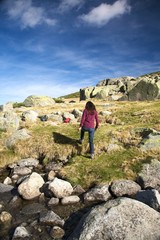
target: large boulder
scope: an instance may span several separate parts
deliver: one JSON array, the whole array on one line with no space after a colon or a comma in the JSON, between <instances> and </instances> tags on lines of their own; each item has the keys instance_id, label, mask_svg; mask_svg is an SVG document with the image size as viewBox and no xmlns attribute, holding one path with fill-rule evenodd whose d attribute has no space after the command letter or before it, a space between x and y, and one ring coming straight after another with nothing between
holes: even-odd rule
<instances>
[{"instance_id":1,"label":"large boulder","mask_svg":"<svg viewBox=\"0 0 160 240\"><path fill-rule=\"evenodd\" d=\"M158 97L159 93L159 89L156 83L153 83L145 80L141 80L133 89L128 92L128 100L131 101L140 101L149 100L153 100Z\"/></svg>"},{"instance_id":2,"label":"large boulder","mask_svg":"<svg viewBox=\"0 0 160 240\"><path fill-rule=\"evenodd\" d=\"M18 187L18 191L19 193L24 199L29 200L33 199L37 197L41 194L40 190L44 183L44 182L43 178L38 174L39 173L33 172L30 176L25 179Z\"/></svg>"},{"instance_id":3,"label":"large boulder","mask_svg":"<svg viewBox=\"0 0 160 240\"><path fill-rule=\"evenodd\" d=\"M117 199L109 201L101 205L94 207L90 212L86 213L77 226L74 230L73 234L71 234L66 240L98 240L96 239L103 240L118 240L116 239L123 240L121 239L130 240L144 239L147 240L156 240L160 239L160 227L159 229L160 221L160 213L151 208L145 204L135 200L127 198L117 198Z\"/></svg>"},{"instance_id":4,"label":"large boulder","mask_svg":"<svg viewBox=\"0 0 160 240\"><path fill-rule=\"evenodd\" d=\"M28 107L41 106L41 107L50 106L54 105L55 103L54 99L48 96L38 96L32 95L30 96L29 96L25 99L23 103L24 105L24 106Z\"/></svg>"}]
</instances>

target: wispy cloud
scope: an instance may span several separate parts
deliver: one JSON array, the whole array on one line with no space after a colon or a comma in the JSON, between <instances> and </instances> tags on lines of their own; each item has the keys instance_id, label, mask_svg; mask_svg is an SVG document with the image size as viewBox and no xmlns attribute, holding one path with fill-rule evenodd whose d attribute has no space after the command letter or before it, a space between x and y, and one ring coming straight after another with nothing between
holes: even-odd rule
<instances>
[{"instance_id":1,"label":"wispy cloud","mask_svg":"<svg viewBox=\"0 0 160 240\"><path fill-rule=\"evenodd\" d=\"M99 65L98 60L96 63L96 60L90 57L83 53L83 55L81 52L68 49L63 48L65 49L62 50L61 48L61 51L57 50L56 55L56 57L61 59L61 61L64 61L68 63L66 64L72 64L70 65L75 66L81 69L91 69L95 68L96 65Z\"/></svg>"},{"instance_id":2,"label":"wispy cloud","mask_svg":"<svg viewBox=\"0 0 160 240\"><path fill-rule=\"evenodd\" d=\"M89 24L97 25L98 26L102 26L109 22L112 19L119 16L124 14L130 11L131 8L127 2L127 0L117 0L113 5L105 3L100 4L98 7L92 9L88 14L84 14L80 16L80 19Z\"/></svg>"},{"instance_id":3,"label":"wispy cloud","mask_svg":"<svg viewBox=\"0 0 160 240\"><path fill-rule=\"evenodd\" d=\"M5 2L5 7L10 18L16 20L18 20L20 23L22 28L26 28L28 27L33 28L38 25L44 23L45 23L52 26L56 24L56 20L47 17L45 9L44 9L41 7L39 7L33 6L32 0L19 0L11 1L13 0L9 0Z\"/></svg>"},{"instance_id":4,"label":"wispy cloud","mask_svg":"<svg viewBox=\"0 0 160 240\"><path fill-rule=\"evenodd\" d=\"M83 5L84 1L85 0L62 0L60 4L58 9L60 12L64 12L69 10L75 7L79 7L78 8Z\"/></svg>"}]
</instances>

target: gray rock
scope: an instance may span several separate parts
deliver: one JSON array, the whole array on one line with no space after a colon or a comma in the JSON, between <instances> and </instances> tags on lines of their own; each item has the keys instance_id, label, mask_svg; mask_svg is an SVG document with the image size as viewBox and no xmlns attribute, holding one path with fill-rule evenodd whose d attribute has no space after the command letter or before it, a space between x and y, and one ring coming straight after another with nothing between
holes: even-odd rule
<instances>
[{"instance_id":1,"label":"gray rock","mask_svg":"<svg viewBox=\"0 0 160 240\"><path fill-rule=\"evenodd\" d=\"M125 196L132 196L136 194L137 192L141 190L140 184L139 186L136 182L135 182L131 180L116 180L111 183L111 188L110 186L111 191L114 195L114 196L118 197Z\"/></svg>"},{"instance_id":2,"label":"gray rock","mask_svg":"<svg viewBox=\"0 0 160 240\"><path fill-rule=\"evenodd\" d=\"M158 191L154 189L150 190L144 190L140 191L136 194L135 199L146 204L154 209L158 211L160 211L160 195Z\"/></svg>"},{"instance_id":3,"label":"gray rock","mask_svg":"<svg viewBox=\"0 0 160 240\"><path fill-rule=\"evenodd\" d=\"M12 133L12 135L7 139L6 144L7 147L10 148L14 147L14 146L17 142L17 141L21 140L25 140L31 137L28 133L26 129L20 129L22 130L18 130Z\"/></svg>"},{"instance_id":4,"label":"gray rock","mask_svg":"<svg viewBox=\"0 0 160 240\"><path fill-rule=\"evenodd\" d=\"M87 192L84 195L84 201L87 202L99 202L106 201L111 198L111 195L109 191L109 185L107 184L108 185L97 186L91 189Z\"/></svg>"},{"instance_id":5,"label":"gray rock","mask_svg":"<svg viewBox=\"0 0 160 240\"><path fill-rule=\"evenodd\" d=\"M54 121L52 122L62 123L63 121L63 117L60 115L55 113L55 115L53 112L52 114L48 114L48 116L47 114L48 120Z\"/></svg>"},{"instance_id":6,"label":"gray rock","mask_svg":"<svg viewBox=\"0 0 160 240\"><path fill-rule=\"evenodd\" d=\"M0 106L0 111L5 112L12 111L13 109L13 103L12 102L8 102L8 103L1 105Z\"/></svg>"},{"instance_id":7,"label":"gray rock","mask_svg":"<svg viewBox=\"0 0 160 240\"><path fill-rule=\"evenodd\" d=\"M153 209L146 205L138 201L132 199L126 198L117 198L116 200L112 200L100 205L95 207L83 217L73 232L66 240L98 240L96 239L105 240L135 240L139 239L152 240L160 240L160 230L159 226L160 222L160 214Z\"/></svg>"},{"instance_id":8,"label":"gray rock","mask_svg":"<svg viewBox=\"0 0 160 240\"><path fill-rule=\"evenodd\" d=\"M160 81L159 72L147 75L136 78L126 76L124 77L115 78L107 79L100 81L96 86L88 87L81 89L80 90L80 100L84 100L92 98L97 98L110 100L110 101L114 100L118 100L122 101L126 100L133 101L137 101L159 99L160 97Z\"/></svg>"},{"instance_id":9,"label":"gray rock","mask_svg":"<svg viewBox=\"0 0 160 240\"><path fill-rule=\"evenodd\" d=\"M33 172L30 176L25 179L18 187L18 191L19 193L24 199L29 200L33 199L39 196L40 196L41 192L40 193L40 188L43 186L44 182L43 178L37 173L35 172Z\"/></svg>"},{"instance_id":10,"label":"gray rock","mask_svg":"<svg viewBox=\"0 0 160 240\"><path fill-rule=\"evenodd\" d=\"M159 93L159 89L156 83L153 83L145 80L141 80L133 89L128 92L128 100L131 101L137 101L141 100L139 101L149 100L153 100L157 97Z\"/></svg>"},{"instance_id":11,"label":"gray rock","mask_svg":"<svg viewBox=\"0 0 160 240\"><path fill-rule=\"evenodd\" d=\"M46 225L54 226L58 226L63 227L64 223L64 220L62 219L56 214L52 211L42 211L40 214L39 220L41 224L42 223Z\"/></svg>"},{"instance_id":12,"label":"gray rock","mask_svg":"<svg viewBox=\"0 0 160 240\"><path fill-rule=\"evenodd\" d=\"M63 205L67 205L76 203L80 202L80 198L78 196L74 195L70 196L69 196L62 198L61 203Z\"/></svg>"},{"instance_id":13,"label":"gray rock","mask_svg":"<svg viewBox=\"0 0 160 240\"><path fill-rule=\"evenodd\" d=\"M158 160L154 159L153 159L150 164L143 164L143 167L140 173L139 173L137 177L137 181L142 188L143 189L150 189L152 188L158 190L160 193L160 162Z\"/></svg>"},{"instance_id":14,"label":"gray rock","mask_svg":"<svg viewBox=\"0 0 160 240\"><path fill-rule=\"evenodd\" d=\"M19 122L20 124L20 119L14 111L9 111L11 112L6 112L3 117L2 115L0 118L0 129L4 130L5 131L11 131L11 132L16 130L18 129L20 125Z\"/></svg>"},{"instance_id":15,"label":"gray rock","mask_svg":"<svg viewBox=\"0 0 160 240\"><path fill-rule=\"evenodd\" d=\"M30 174L32 171L30 168L26 167L18 167L14 168L13 174L21 176Z\"/></svg>"},{"instance_id":16,"label":"gray rock","mask_svg":"<svg viewBox=\"0 0 160 240\"><path fill-rule=\"evenodd\" d=\"M72 120L76 119L75 118L74 114L68 112L64 112L63 115L63 117L64 119L69 118Z\"/></svg>"},{"instance_id":17,"label":"gray rock","mask_svg":"<svg viewBox=\"0 0 160 240\"><path fill-rule=\"evenodd\" d=\"M79 185L77 185L73 187L73 193L71 194L78 195L79 195L85 192L85 190Z\"/></svg>"},{"instance_id":18,"label":"gray rock","mask_svg":"<svg viewBox=\"0 0 160 240\"><path fill-rule=\"evenodd\" d=\"M50 234L53 239L62 239L62 237L63 237L65 233L63 229L57 226L54 226L51 230Z\"/></svg>"},{"instance_id":19,"label":"gray rock","mask_svg":"<svg viewBox=\"0 0 160 240\"><path fill-rule=\"evenodd\" d=\"M52 197L49 201L48 204L48 206L55 206L59 204L59 199L57 198Z\"/></svg>"},{"instance_id":20,"label":"gray rock","mask_svg":"<svg viewBox=\"0 0 160 240\"><path fill-rule=\"evenodd\" d=\"M17 165L21 167L37 167L39 163L40 162L36 159L32 158L24 158L26 159L22 159L17 162Z\"/></svg>"},{"instance_id":21,"label":"gray rock","mask_svg":"<svg viewBox=\"0 0 160 240\"><path fill-rule=\"evenodd\" d=\"M154 132L149 134L147 134L149 135L145 137L140 144L140 149L144 151L146 151L155 150L160 148L160 132Z\"/></svg>"},{"instance_id":22,"label":"gray rock","mask_svg":"<svg viewBox=\"0 0 160 240\"><path fill-rule=\"evenodd\" d=\"M0 213L0 223L3 223L10 222L12 218L12 216L9 212L3 211Z\"/></svg>"},{"instance_id":23,"label":"gray rock","mask_svg":"<svg viewBox=\"0 0 160 240\"><path fill-rule=\"evenodd\" d=\"M24 101L24 103L23 101L24 106L28 107L37 106L45 107L46 106L51 106L55 104L55 102L53 98L46 96L40 96L30 95L32 96L28 96Z\"/></svg>"},{"instance_id":24,"label":"gray rock","mask_svg":"<svg viewBox=\"0 0 160 240\"><path fill-rule=\"evenodd\" d=\"M56 176L49 184L48 189L51 190L55 197L60 198L67 197L65 196L70 196L72 194L73 190L73 188L70 183L64 180L60 179L59 180Z\"/></svg>"},{"instance_id":25,"label":"gray rock","mask_svg":"<svg viewBox=\"0 0 160 240\"><path fill-rule=\"evenodd\" d=\"M27 122L36 122L37 121L38 113L36 111L32 110L29 110L22 113L22 119L26 121Z\"/></svg>"},{"instance_id":26,"label":"gray rock","mask_svg":"<svg viewBox=\"0 0 160 240\"><path fill-rule=\"evenodd\" d=\"M12 191L14 188L14 186L1 183L0 184L0 193L3 193Z\"/></svg>"},{"instance_id":27,"label":"gray rock","mask_svg":"<svg viewBox=\"0 0 160 240\"><path fill-rule=\"evenodd\" d=\"M19 226L15 229L12 240L16 240L17 238L20 239L18 238L24 239L22 238L30 237L30 235L26 228L22 226Z\"/></svg>"}]
</instances>

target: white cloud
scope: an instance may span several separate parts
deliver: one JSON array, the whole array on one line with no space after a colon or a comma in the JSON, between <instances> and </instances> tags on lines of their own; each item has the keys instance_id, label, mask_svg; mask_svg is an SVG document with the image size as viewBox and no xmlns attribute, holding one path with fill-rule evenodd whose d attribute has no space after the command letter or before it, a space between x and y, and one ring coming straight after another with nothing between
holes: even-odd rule
<instances>
[{"instance_id":1,"label":"white cloud","mask_svg":"<svg viewBox=\"0 0 160 240\"><path fill-rule=\"evenodd\" d=\"M19 20L22 28L30 27L32 28L40 24L45 23L52 26L55 25L56 21L56 20L48 18L46 15L45 9L41 8L43 7L39 7L33 6L32 1L33 0L17 0L13 2L12 0L8 0L6 3L6 6L8 14L11 19L14 19Z\"/></svg>"},{"instance_id":2,"label":"white cloud","mask_svg":"<svg viewBox=\"0 0 160 240\"><path fill-rule=\"evenodd\" d=\"M109 22L112 19L130 11L131 7L128 5L127 0L118 0L112 5L104 3L101 4L97 7L93 9L87 14L84 14L79 18L86 22L90 24L96 25L98 26L102 26Z\"/></svg>"},{"instance_id":3,"label":"white cloud","mask_svg":"<svg viewBox=\"0 0 160 240\"><path fill-rule=\"evenodd\" d=\"M59 6L59 10L60 12L64 12L69 10L73 8L78 6L78 7L82 5L84 2L84 0L62 0L60 5Z\"/></svg>"}]
</instances>

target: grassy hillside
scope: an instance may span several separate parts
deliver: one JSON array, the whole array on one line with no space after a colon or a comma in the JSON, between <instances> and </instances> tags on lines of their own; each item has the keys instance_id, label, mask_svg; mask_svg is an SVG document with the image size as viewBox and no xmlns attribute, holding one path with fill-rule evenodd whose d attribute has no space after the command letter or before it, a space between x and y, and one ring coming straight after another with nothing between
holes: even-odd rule
<instances>
[{"instance_id":1,"label":"grassy hillside","mask_svg":"<svg viewBox=\"0 0 160 240\"><path fill-rule=\"evenodd\" d=\"M67 124L63 123L56 126L52 126L47 122L38 122L38 124L26 125L26 127L31 134L32 138L22 142L17 143L14 149L8 151L5 146L5 142L10 133L0 131L0 141L1 145L0 152L0 166L2 167L21 158L32 157L37 158L44 164L53 160L57 162L65 161L66 157L70 160L63 168L60 174L66 179L70 181L73 185L80 184L85 188L87 188L92 185L103 182L109 182L114 179L121 178L134 179L141 168L142 164L151 160L151 158L156 158L160 160L160 150L149 152L142 152L138 147L141 138L135 130L141 128L152 128L160 132L160 119L159 117L160 101L140 102L108 102L101 100L94 100L98 112L105 111L110 111L112 114L108 116L98 114L101 122L100 128L95 132L95 160L90 160L88 153L88 137L86 133L83 145L79 145L76 140L79 139L78 123L71 123ZM38 109L39 113L50 113L54 111L71 111L76 108L82 110L85 105L85 101L69 103L67 99L66 103L57 103L51 108L43 109ZM114 145L118 148L113 151L108 149ZM15 109L19 113L19 108Z\"/></svg>"},{"instance_id":2,"label":"grassy hillside","mask_svg":"<svg viewBox=\"0 0 160 240\"><path fill-rule=\"evenodd\" d=\"M80 96L80 92L76 92L63 96L59 97L62 98L66 98L64 99L73 98L79 98Z\"/></svg>"}]
</instances>

